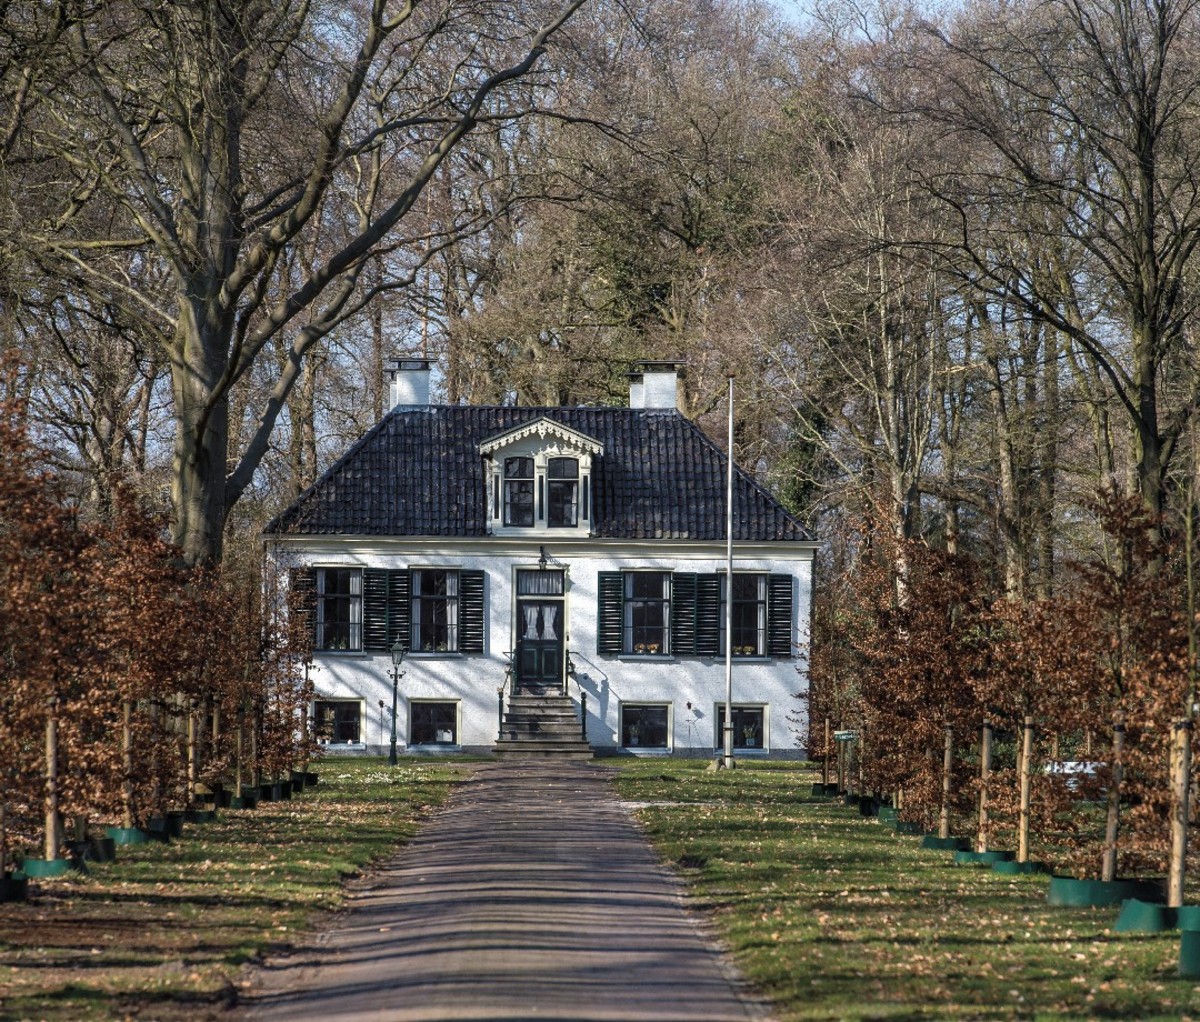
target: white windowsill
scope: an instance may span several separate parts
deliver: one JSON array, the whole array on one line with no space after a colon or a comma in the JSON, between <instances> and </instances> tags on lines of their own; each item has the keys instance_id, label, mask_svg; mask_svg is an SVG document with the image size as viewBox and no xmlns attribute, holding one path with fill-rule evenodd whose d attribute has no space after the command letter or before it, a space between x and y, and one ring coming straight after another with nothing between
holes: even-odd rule
<instances>
[{"instance_id":1,"label":"white windowsill","mask_svg":"<svg viewBox=\"0 0 1200 1022\"><path fill-rule=\"evenodd\" d=\"M466 654L456 651L411 651L405 655L407 659L425 659L429 660L446 659L464 659Z\"/></svg>"},{"instance_id":2,"label":"white windowsill","mask_svg":"<svg viewBox=\"0 0 1200 1022\"><path fill-rule=\"evenodd\" d=\"M679 662L678 658L670 654L619 654L617 658L619 661L628 662L665 663L675 663Z\"/></svg>"}]
</instances>

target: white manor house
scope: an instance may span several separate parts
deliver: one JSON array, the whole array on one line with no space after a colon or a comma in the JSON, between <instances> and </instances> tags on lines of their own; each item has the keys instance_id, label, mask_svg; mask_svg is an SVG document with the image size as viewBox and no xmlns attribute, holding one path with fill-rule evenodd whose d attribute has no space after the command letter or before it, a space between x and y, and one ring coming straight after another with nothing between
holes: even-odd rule
<instances>
[{"instance_id":1,"label":"white manor house","mask_svg":"<svg viewBox=\"0 0 1200 1022\"><path fill-rule=\"evenodd\" d=\"M809 531L743 471L734 471L734 579L725 577L725 454L677 409L677 364L644 362L632 379L630 407L490 407L430 405L430 363L401 359L392 373L392 409L265 530L270 565L305 590L315 628L313 719L323 742L336 749L378 752L391 738L394 659L402 652L395 724L401 751L472 751L711 756L721 741L725 704L725 600L732 599L734 753L749 756L800 756L796 733L803 716L814 541Z\"/></svg>"}]
</instances>

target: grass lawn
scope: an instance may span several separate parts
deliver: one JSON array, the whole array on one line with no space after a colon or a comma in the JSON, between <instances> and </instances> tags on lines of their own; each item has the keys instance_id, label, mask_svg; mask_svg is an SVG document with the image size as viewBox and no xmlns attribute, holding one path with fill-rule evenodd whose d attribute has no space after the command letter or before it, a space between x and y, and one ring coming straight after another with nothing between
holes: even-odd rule
<instances>
[{"instance_id":1,"label":"grass lawn","mask_svg":"<svg viewBox=\"0 0 1200 1022\"><path fill-rule=\"evenodd\" d=\"M421 817L471 771L465 762L403 760L395 769L374 758L318 762L320 785L288 801L262 804L253 811L222 810L215 824L185 824L185 837L172 843L120 848L116 864L92 866L89 875L39 883L28 904L0 904L0 1019L42 1019L67 1022L119 1019L191 1020L215 1017L233 1000L239 965L267 949L282 949L322 911L338 908L343 896L341 881L392 850L415 830Z\"/></svg>"},{"instance_id":2,"label":"grass lawn","mask_svg":"<svg viewBox=\"0 0 1200 1022\"><path fill-rule=\"evenodd\" d=\"M624 761L616 783L623 798L640 805L636 811L663 857L681 873L698 903L709 911L747 979L776 1005L779 1019L1200 1019L1200 985L1175 976L1180 935L1113 934L1116 909L1064 909L1045 905L1046 878L1000 876L987 869L953 865L950 853L920 850L917 837L902 836L851 809L807 797L814 774L795 765L763 763L729 772L705 772L703 761Z\"/></svg>"}]
</instances>

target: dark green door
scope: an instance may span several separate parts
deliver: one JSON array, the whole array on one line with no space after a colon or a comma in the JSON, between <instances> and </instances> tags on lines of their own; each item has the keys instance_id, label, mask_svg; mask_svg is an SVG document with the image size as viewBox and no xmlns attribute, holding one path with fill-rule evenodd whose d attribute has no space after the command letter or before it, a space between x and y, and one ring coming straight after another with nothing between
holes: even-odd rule
<instances>
[{"instance_id":1,"label":"dark green door","mask_svg":"<svg viewBox=\"0 0 1200 1022\"><path fill-rule=\"evenodd\" d=\"M521 687L560 687L562 682L563 656L563 601L557 600L518 599L517 683Z\"/></svg>"}]
</instances>

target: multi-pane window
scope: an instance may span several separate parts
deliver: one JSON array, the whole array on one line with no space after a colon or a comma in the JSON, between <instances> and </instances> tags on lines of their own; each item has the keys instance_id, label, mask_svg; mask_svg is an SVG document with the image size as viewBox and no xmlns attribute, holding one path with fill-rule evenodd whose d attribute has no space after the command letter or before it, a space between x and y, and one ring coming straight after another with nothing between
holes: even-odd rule
<instances>
[{"instance_id":1,"label":"multi-pane window","mask_svg":"<svg viewBox=\"0 0 1200 1022\"><path fill-rule=\"evenodd\" d=\"M624 653L637 655L664 655L669 654L670 572L627 572L624 576Z\"/></svg>"},{"instance_id":2,"label":"multi-pane window","mask_svg":"<svg viewBox=\"0 0 1200 1022\"><path fill-rule=\"evenodd\" d=\"M553 457L547 460L547 501L546 514L548 527L575 527L578 523L579 464L577 458Z\"/></svg>"},{"instance_id":3,"label":"multi-pane window","mask_svg":"<svg viewBox=\"0 0 1200 1022\"><path fill-rule=\"evenodd\" d=\"M623 704L621 711L621 745L626 748L644 748L659 749L668 747L668 706L664 704L653 705Z\"/></svg>"},{"instance_id":4,"label":"multi-pane window","mask_svg":"<svg viewBox=\"0 0 1200 1022\"><path fill-rule=\"evenodd\" d=\"M454 702L412 702L411 707L411 734L410 743L414 745L458 745L458 704Z\"/></svg>"},{"instance_id":5,"label":"multi-pane window","mask_svg":"<svg viewBox=\"0 0 1200 1022\"><path fill-rule=\"evenodd\" d=\"M759 574L743 574L735 573L733 577L732 629L732 650L734 656L766 656L767 620L767 576ZM722 576L721 624L722 639L724 635L725 612L725 580ZM724 641L720 650L724 654Z\"/></svg>"},{"instance_id":6,"label":"multi-pane window","mask_svg":"<svg viewBox=\"0 0 1200 1022\"><path fill-rule=\"evenodd\" d=\"M764 732L765 712L762 706L736 706L732 706L733 737L733 747L740 749L764 749ZM718 706L716 717L717 724L715 748L720 749L724 747L725 706L722 704Z\"/></svg>"},{"instance_id":7,"label":"multi-pane window","mask_svg":"<svg viewBox=\"0 0 1200 1022\"><path fill-rule=\"evenodd\" d=\"M457 571L436 569L415 569L412 573L412 620L411 649L420 652L454 652L458 650L458 615L459 575Z\"/></svg>"},{"instance_id":8,"label":"multi-pane window","mask_svg":"<svg viewBox=\"0 0 1200 1022\"><path fill-rule=\"evenodd\" d=\"M318 741L333 744L356 744L362 742L361 703L357 700L319 700L314 703L314 730Z\"/></svg>"},{"instance_id":9,"label":"multi-pane window","mask_svg":"<svg viewBox=\"0 0 1200 1022\"><path fill-rule=\"evenodd\" d=\"M515 457L504 460L504 524L510 526L532 526L534 522L534 459L530 457Z\"/></svg>"},{"instance_id":10,"label":"multi-pane window","mask_svg":"<svg viewBox=\"0 0 1200 1022\"><path fill-rule=\"evenodd\" d=\"M315 647L321 650L358 650L362 648L362 571L356 568L317 568L316 573L316 614Z\"/></svg>"}]
</instances>

